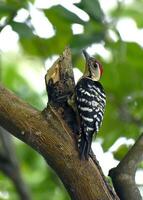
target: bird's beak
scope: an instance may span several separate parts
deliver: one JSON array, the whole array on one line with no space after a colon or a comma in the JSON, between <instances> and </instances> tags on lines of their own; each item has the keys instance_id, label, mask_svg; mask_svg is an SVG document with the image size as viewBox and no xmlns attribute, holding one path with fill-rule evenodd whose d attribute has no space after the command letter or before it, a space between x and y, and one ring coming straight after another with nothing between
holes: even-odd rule
<instances>
[{"instance_id":1,"label":"bird's beak","mask_svg":"<svg viewBox=\"0 0 143 200\"><path fill-rule=\"evenodd\" d=\"M84 56L86 60L86 62L88 62L90 58L89 54L85 51L87 50L82 49L84 50L82 51Z\"/></svg>"}]
</instances>

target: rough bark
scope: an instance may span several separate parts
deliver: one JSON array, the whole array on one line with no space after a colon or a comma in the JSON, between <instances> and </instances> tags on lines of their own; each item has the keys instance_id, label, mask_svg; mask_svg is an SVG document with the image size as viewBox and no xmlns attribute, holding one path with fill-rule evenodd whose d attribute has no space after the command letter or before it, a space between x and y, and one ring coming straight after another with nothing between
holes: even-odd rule
<instances>
[{"instance_id":1,"label":"rough bark","mask_svg":"<svg viewBox=\"0 0 143 200\"><path fill-rule=\"evenodd\" d=\"M71 130L59 113L55 108L49 105L43 113L33 108L9 91L0 84L0 125L6 129L12 134L32 147L44 157L47 162L55 171L62 181L70 195L72 200L108 200L119 199L114 192L112 193L107 186L104 179L95 163L91 158L87 161L88 160L80 160L79 157L74 136ZM67 56L65 54L63 58Z\"/></svg>"},{"instance_id":2,"label":"rough bark","mask_svg":"<svg viewBox=\"0 0 143 200\"><path fill-rule=\"evenodd\" d=\"M122 161L119 164L116 168L111 169L109 174L111 177L116 191L121 200L129 200L127 199L134 200L142 200L142 198L139 190L135 182L135 175L137 168L138 164L143 160L143 133L138 139L131 149L129 151Z\"/></svg>"},{"instance_id":3,"label":"rough bark","mask_svg":"<svg viewBox=\"0 0 143 200\"><path fill-rule=\"evenodd\" d=\"M0 86L0 125L2 126L15 136L26 143L32 147L37 151L45 158L47 162L56 172L63 182L69 193L72 199L77 200L92 200L100 199L104 200L113 199L106 186L96 166L92 160L86 161L80 161L78 153L76 149L74 140L70 131L59 119L52 108L50 106L47 110L47 120L42 113L33 108L24 102L2 86Z\"/></svg>"}]
</instances>

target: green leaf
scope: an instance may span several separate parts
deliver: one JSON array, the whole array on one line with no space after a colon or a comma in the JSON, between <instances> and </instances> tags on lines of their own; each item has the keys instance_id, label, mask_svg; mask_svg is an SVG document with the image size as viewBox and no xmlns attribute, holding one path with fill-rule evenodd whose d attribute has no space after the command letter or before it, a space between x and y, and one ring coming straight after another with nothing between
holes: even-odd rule
<instances>
[{"instance_id":1,"label":"green leaf","mask_svg":"<svg viewBox=\"0 0 143 200\"><path fill-rule=\"evenodd\" d=\"M122 160L129 150L130 147L127 145L126 144L122 144L114 153L113 151L114 158L118 160Z\"/></svg>"},{"instance_id":2,"label":"green leaf","mask_svg":"<svg viewBox=\"0 0 143 200\"><path fill-rule=\"evenodd\" d=\"M0 1L0 18L2 18L4 16L9 16L11 17L12 15L17 13L17 12L20 8L24 8L28 6L27 2L26 1L12 0L9 0L5 1Z\"/></svg>"},{"instance_id":3,"label":"green leaf","mask_svg":"<svg viewBox=\"0 0 143 200\"><path fill-rule=\"evenodd\" d=\"M113 17L120 18L118 19L125 17L129 17L133 19L134 19L137 24L138 27L141 28L143 27L143 22L142 17L141 19L142 13L143 1L132 1L134 2L128 5L121 4L121 6L119 10L118 8L114 10L111 12L111 16Z\"/></svg>"},{"instance_id":4,"label":"green leaf","mask_svg":"<svg viewBox=\"0 0 143 200\"><path fill-rule=\"evenodd\" d=\"M91 0L93 1L89 0L82 0L80 3L76 4L77 6L83 10L88 13L91 18L99 22L101 22L103 20L104 16L103 12L101 8L98 0Z\"/></svg>"},{"instance_id":5,"label":"green leaf","mask_svg":"<svg viewBox=\"0 0 143 200\"><path fill-rule=\"evenodd\" d=\"M74 48L74 52L76 48L76 52L78 53L78 51L89 46L94 43L98 43L104 40L106 33L106 32L105 28L103 24L100 24L94 21L95 20L90 20L90 21L85 23L84 28L84 32L83 34L73 35L71 42L71 47Z\"/></svg>"},{"instance_id":6,"label":"green leaf","mask_svg":"<svg viewBox=\"0 0 143 200\"><path fill-rule=\"evenodd\" d=\"M38 95L28 83L26 79L22 76L19 74L19 70L20 60L21 57L20 56L17 58L14 59L18 59L14 62L13 58L9 57L9 59L3 64L4 68L3 66L2 80L2 84L3 84L7 87L13 91L19 96L21 97L32 105L39 109L42 109L43 107L43 103L41 99L41 96ZM3 60L5 59L7 58L3 58Z\"/></svg>"},{"instance_id":7,"label":"green leaf","mask_svg":"<svg viewBox=\"0 0 143 200\"><path fill-rule=\"evenodd\" d=\"M26 34L22 35L22 33L26 33L25 29L27 28L25 27L24 26L25 30L20 32L23 37L20 37L20 42L27 53L31 54L32 55L39 56L43 58L47 58L47 56L49 56L53 54L58 54L62 52L65 47L66 46L71 44L73 35L72 33L71 26L74 23L83 23L83 21L74 14L67 10L61 6L55 6L49 9L45 10L44 11L44 12L53 25L55 29L56 35L53 37L49 39L43 39L36 36L35 36L29 40L28 38L24 37L25 35ZM21 29L20 27L19 25L19 29ZM19 31L18 29L17 32Z\"/></svg>"},{"instance_id":8,"label":"green leaf","mask_svg":"<svg viewBox=\"0 0 143 200\"><path fill-rule=\"evenodd\" d=\"M47 39L40 38L36 36L30 39L24 38L20 38L20 42L22 46L27 53L31 55L38 56L45 59L49 56L53 55L54 54L60 54L63 50L65 47L65 46L69 45L70 41L70 35L69 38L67 34L66 38L63 34L61 37L61 35L59 36L54 36L53 38Z\"/></svg>"},{"instance_id":9,"label":"green leaf","mask_svg":"<svg viewBox=\"0 0 143 200\"><path fill-rule=\"evenodd\" d=\"M28 25L24 23L16 22L15 23L14 21L9 24L11 25L13 30L19 34L20 38L29 38L29 39L33 37L34 37L32 30Z\"/></svg>"},{"instance_id":10,"label":"green leaf","mask_svg":"<svg viewBox=\"0 0 143 200\"><path fill-rule=\"evenodd\" d=\"M104 69L104 73L103 77L101 81L105 89L107 96L107 102L104 120L100 131L99 136L103 138L103 146L106 151L120 136L124 136L128 138L132 138L136 139L142 129L142 122L141 124L143 114L142 99L142 92L143 78L142 80L143 69L142 65L143 51L141 47L135 43L122 42L112 43L111 40L108 46L106 42L106 48L110 49L112 56L112 60L108 63L102 61ZM128 96L131 100L127 102Z\"/></svg>"},{"instance_id":11,"label":"green leaf","mask_svg":"<svg viewBox=\"0 0 143 200\"><path fill-rule=\"evenodd\" d=\"M142 162L138 164L138 168L143 169L143 160Z\"/></svg>"},{"instance_id":12,"label":"green leaf","mask_svg":"<svg viewBox=\"0 0 143 200\"><path fill-rule=\"evenodd\" d=\"M60 29L62 28L64 31L64 27L65 29L67 25L69 26L74 23L83 24L84 24L84 21L80 19L77 15L71 12L65 8L59 5L57 6L53 6L52 8L44 10L45 15L47 16L50 21L55 27L55 28Z\"/></svg>"},{"instance_id":13,"label":"green leaf","mask_svg":"<svg viewBox=\"0 0 143 200\"><path fill-rule=\"evenodd\" d=\"M13 6L6 4L2 2L0 2L0 18L4 16L6 16L10 14L15 12L17 9L17 8L14 4Z\"/></svg>"},{"instance_id":14,"label":"green leaf","mask_svg":"<svg viewBox=\"0 0 143 200\"><path fill-rule=\"evenodd\" d=\"M13 5L14 5L20 8L23 7L25 7L27 4L28 3L27 0L6 0L6 2L7 4L12 6Z\"/></svg>"},{"instance_id":15,"label":"green leaf","mask_svg":"<svg viewBox=\"0 0 143 200\"><path fill-rule=\"evenodd\" d=\"M93 43L96 43L101 42L104 37L104 33L102 32L98 32L100 33L95 33L87 35L85 34L81 34L73 36L71 43L71 47L77 49L77 50L88 47L90 45Z\"/></svg>"}]
</instances>

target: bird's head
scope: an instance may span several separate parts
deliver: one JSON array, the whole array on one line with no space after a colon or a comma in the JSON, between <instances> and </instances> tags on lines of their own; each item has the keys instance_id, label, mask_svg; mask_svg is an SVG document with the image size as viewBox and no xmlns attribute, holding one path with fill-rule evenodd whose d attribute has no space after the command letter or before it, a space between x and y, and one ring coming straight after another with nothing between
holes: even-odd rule
<instances>
[{"instance_id":1,"label":"bird's head","mask_svg":"<svg viewBox=\"0 0 143 200\"><path fill-rule=\"evenodd\" d=\"M99 81L100 77L101 78L103 71L102 65L94 58L89 56L89 54L84 50L83 49L83 53L84 55L86 60L86 64L85 69L84 76L88 76L90 78L94 81Z\"/></svg>"}]
</instances>

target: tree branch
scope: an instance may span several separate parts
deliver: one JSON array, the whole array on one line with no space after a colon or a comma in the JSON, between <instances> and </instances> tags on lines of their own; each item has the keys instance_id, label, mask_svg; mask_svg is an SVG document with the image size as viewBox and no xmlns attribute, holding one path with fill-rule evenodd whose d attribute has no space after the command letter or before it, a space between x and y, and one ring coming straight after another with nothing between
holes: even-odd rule
<instances>
[{"instance_id":1,"label":"tree branch","mask_svg":"<svg viewBox=\"0 0 143 200\"><path fill-rule=\"evenodd\" d=\"M138 188L135 182L135 173L137 169L138 163L142 161L143 159L143 133L138 139L131 149L129 151L122 161L121 161L117 167L110 170L109 174L111 177L116 191L119 196L122 200L129 200L127 199L134 200L142 200L142 198Z\"/></svg>"},{"instance_id":2,"label":"tree branch","mask_svg":"<svg viewBox=\"0 0 143 200\"><path fill-rule=\"evenodd\" d=\"M83 161L79 160L78 152L76 150L74 141L70 133L69 135L70 130L66 129L62 124L51 107L48 108L47 113L47 121L42 113L36 110L24 102L9 91L0 85L0 124L12 134L32 147L37 151L45 158L48 163L56 172L63 182L69 193L74 200L93 200L100 199L104 200L113 199L108 191L100 174L92 160L87 161Z\"/></svg>"},{"instance_id":3,"label":"tree branch","mask_svg":"<svg viewBox=\"0 0 143 200\"><path fill-rule=\"evenodd\" d=\"M13 148L11 139L11 135L9 135L7 131L1 127L0 128L0 139L2 146L0 150L0 170L7 176L12 180L19 195L21 200L29 200L31 199L27 188L21 176L21 175L17 159Z\"/></svg>"},{"instance_id":4,"label":"tree branch","mask_svg":"<svg viewBox=\"0 0 143 200\"><path fill-rule=\"evenodd\" d=\"M89 161L85 160L80 160L78 152L76 146L73 132L74 128L70 127L71 121L67 120L67 116L65 110L66 107L63 107L63 117L61 117L61 113L59 111L56 106L52 106L51 103L48 106L42 113L33 108L29 105L17 97L1 85L0 86L0 124L12 134L32 147L44 157L47 162L55 171L62 181L70 195L72 200L100 200L98 199L106 200L120 200L116 195L111 194L99 170L94 161L90 157ZM69 54L64 53L62 57L57 61L59 66L69 66L70 58L68 60ZM70 84L68 77L64 86L64 82L58 85L58 88L65 86L66 90L63 91L68 91L68 85ZM67 106L66 101L62 106ZM56 77L54 72L54 81ZM62 93L58 90L60 95ZM56 85L53 86L57 89ZM47 75L46 78L47 81Z\"/></svg>"}]
</instances>

